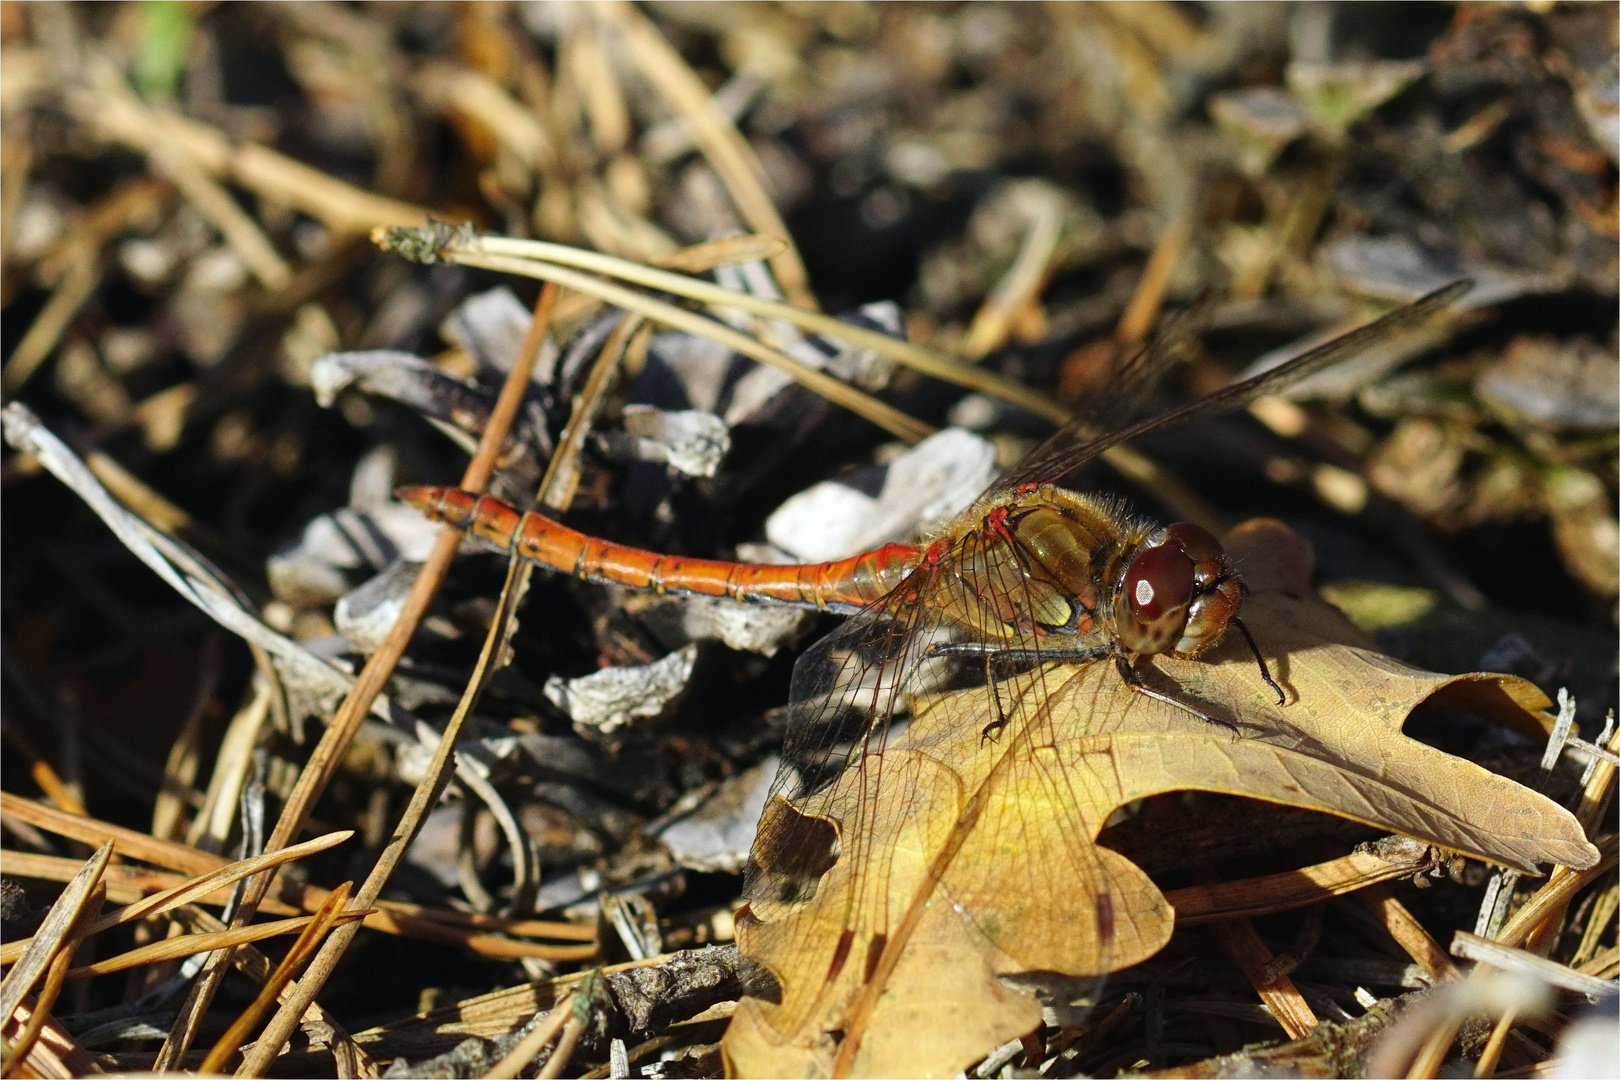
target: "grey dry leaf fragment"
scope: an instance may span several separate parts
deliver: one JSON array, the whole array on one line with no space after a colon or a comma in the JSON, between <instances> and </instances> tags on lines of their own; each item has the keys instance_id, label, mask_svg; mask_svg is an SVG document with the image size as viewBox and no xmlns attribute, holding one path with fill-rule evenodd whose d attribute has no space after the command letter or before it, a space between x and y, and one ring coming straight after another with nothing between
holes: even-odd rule
<instances>
[{"instance_id":1,"label":"grey dry leaf fragment","mask_svg":"<svg viewBox=\"0 0 1620 1080\"><path fill-rule=\"evenodd\" d=\"M1620 426L1620 360L1613 351L1586 341L1562 342L1550 337L1523 336L1514 339L1499 359L1489 365L1475 378L1474 389L1479 400L1510 421L1552 431L1587 432L1613 431Z\"/></svg>"},{"instance_id":2,"label":"grey dry leaf fragment","mask_svg":"<svg viewBox=\"0 0 1620 1080\"><path fill-rule=\"evenodd\" d=\"M608 447L633 460L667 464L670 469L688 476L706 478L714 477L731 446L729 433L724 421L713 413L697 410L666 411L643 405L627 405L623 412L624 434L606 433L602 436Z\"/></svg>"},{"instance_id":3,"label":"grey dry leaf fragment","mask_svg":"<svg viewBox=\"0 0 1620 1080\"><path fill-rule=\"evenodd\" d=\"M636 721L655 719L662 715L685 689L696 661L698 647L694 642L649 665L611 667L582 677L566 680L553 675L543 688L546 697L571 717L577 731L589 738L599 739L616 737L622 729Z\"/></svg>"},{"instance_id":4,"label":"grey dry leaf fragment","mask_svg":"<svg viewBox=\"0 0 1620 1080\"><path fill-rule=\"evenodd\" d=\"M891 542L908 539L956 518L992 480L998 467L993 443L961 428L946 428L910 448L889 463L880 492L874 497L839 481L823 481L789 498L766 520L766 537L777 547L806 562L841 558Z\"/></svg>"},{"instance_id":5,"label":"grey dry leaf fragment","mask_svg":"<svg viewBox=\"0 0 1620 1080\"><path fill-rule=\"evenodd\" d=\"M338 599L333 610L333 623L355 652L368 656L379 648L403 609L407 597L422 567L423 563L399 557L385 569Z\"/></svg>"},{"instance_id":6,"label":"grey dry leaf fragment","mask_svg":"<svg viewBox=\"0 0 1620 1080\"><path fill-rule=\"evenodd\" d=\"M300 607L321 606L332 603L372 575L385 570L400 559L419 563L428 556L439 528L406 505L393 501L367 509L340 508L309 520L296 542L269 556L265 569L273 593L283 601Z\"/></svg>"},{"instance_id":7,"label":"grey dry leaf fragment","mask_svg":"<svg viewBox=\"0 0 1620 1080\"><path fill-rule=\"evenodd\" d=\"M309 377L318 403L329 409L343 390L353 390L394 401L471 437L481 433L495 404L495 392L446 374L413 354L392 350L366 350L326 354L312 363ZM516 445L529 445L537 435L529 418L520 416L508 441Z\"/></svg>"},{"instance_id":8,"label":"grey dry leaf fragment","mask_svg":"<svg viewBox=\"0 0 1620 1080\"><path fill-rule=\"evenodd\" d=\"M470 354L480 365L503 376L515 362L532 322L533 314L507 287L501 286L482 293L473 294L455 308L440 326L441 335ZM538 386L550 385L560 353L548 337L536 359L531 378Z\"/></svg>"},{"instance_id":9,"label":"grey dry leaf fragment","mask_svg":"<svg viewBox=\"0 0 1620 1080\"><path fill-rule=\"evenodd\" d=\"M773 779L780 765L780 757L772 756L725 782L717 792L691 813L663 827L656 834L678 864L689 869L706 872L741 873L746 864Z\"/></svg>"},{"instance_id":10,"label":"grey dry leaf fragment","mask_svg":"<svg viewBox=\"0 0 1620 1080\"><path fill-rule=\"evenodd\" d=\"M771 656L803 634L815 620L815 612L797 608L757 604L720 597L695 597L667 601L648 610L648 621L678 622L680 634L691 640L717 639L732 649Z\"/></svg>"}]
</instances>

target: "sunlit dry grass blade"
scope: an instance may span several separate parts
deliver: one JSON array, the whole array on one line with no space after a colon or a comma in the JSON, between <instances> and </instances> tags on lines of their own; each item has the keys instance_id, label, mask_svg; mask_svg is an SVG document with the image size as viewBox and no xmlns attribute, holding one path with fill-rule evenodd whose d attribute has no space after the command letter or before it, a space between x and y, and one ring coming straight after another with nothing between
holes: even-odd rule
<instances>
[{"instance_id":1,"label":"sunlit dry grass blade","mask_svg":"<svg viewBox=\"0 0 1620 1080\"><path fill-rule=\"evenodd\" d=\"M238 945L301 932L316 916L303 916L294 918L244 926L216 933L194 934L166 939L70 970L66 977L71 981L97 977L146 965L180 959L201 953L230 948ZM345 921L362 919L368 912L362 911L342 912L339 918Z\"/></svg>"},{"instance_id":2,"label":"sunlit dry grass blade","mask_svg":"<svg viewBox=\"0 0 1620 1080\"><path fill-rule=\"evenodd\" d=\"M305 1011L305 1018L310 1024L327 1025L335 1041L331 1046L339 1077L378 1076L381 1072L369 1056L330 1013L315 1002ZM260 987L271 978L276 966L252 943L244 943L232 949L231 963L234 969ZM190 934L218 934L227 931L226 923L192 904L174 910L172 916L175 922Z\"/></svg>"},{"instance_id":3,"label":"sunlit dry grass blade","mask_svg":"<svg viewBox=\"0 0 1620 1080\"><path fill-rule=\"evenodd\" d=\"M483 1074L485 1080L512 1080L527 1066L540 1051L562 1028L573 1012L573 1005L579 994L578 989L567 992L536 1027L526 1035L498 1062Z\"/></svg>"},{"instance_id":4,"label":"sunlit dry grass blade","mask_svg":"<svg viewBox=\"0 0 1620 1080\"><path fill-rule=\"evenodd\" d=\"M788 242L778 237L755 234L745 234L695 244L681 249L657 261L659 267L684 274L699 274L724 266L759 260L768 260L786 248Z\"/></svg>"},{"instance_id":5,"label":"sunlit dry grass blade","mask_svg":"<svg viewBox=\"0 0 1620 1080\"><path fill-rule=\"evenodd\" d=\"M1296 909L1331 898L1370 888L1380 882L1420 872L1432 866L1431 848L1403 838L1393 839L1327 862L1279 874L1192 886L1167 892L1166 899L1175 911L1177 927L1237 916L1251 917Z\"/></svg>"},{"instance_id":6,"label":"sunlit dry grass blade","mask_svg":"<svg viewBox=\"0 0 1620 1080\"><path fill-rule=\"evenodd\" d=\"M491 132L500 143L532 170L545 172L555 166L557 152L545 126L537 116L488 76L459 64L444 62L429 62L421 66L412 81L413 89L436 107L457 111L475 119Z\"/></svg>"},{"instance_id":7,"label":"sunlit dry grass blade","mask_svg":"<svg viewBox=\"0 0 1620 1080\"><path fill-rule=\"evenodd\" d=\"M537 958L554 962L572 962L588 959L596 953L594 927L550 920L520 919L474 914L392 900L379 900L364 921L368 928L390 934L462 948L481 955L501 959ZM110 896L134 904L154 890L186 888L186 879L174 873L115 864L105 870L102 877ZM70 881L81 867L81 861L29 852L7 850L1 853L8 875L51 881ZM270 914L292 915L317 909L327 894L326 890L304 885L297 908L274 897L266 897L259 910ZM196 899L200 903L223 905L230 895L225 887ZM528 939L537 938L578 944L546 944Z\"/></svg>"},{"instance_id":8,"label":"sunlit dry grass blade","mask_svg":"<svg viewBox=\"0 0 1620 1080\"><path fill-rule=\"evenodd\" d=\"M573 500L578 484L578 459L586 437L614 373L623 359L631 339L642 324L641 317L626 313L620 320L609 339L599 352L584 386L575 399L568 422L558 440L558 449L549 462L539 487L537 502L542 506L555 509L568 506Z\"/></svg>"},{"instance_id":9,"label":"sunlit dry grass blade","mask_svg":"<svg viewBox=\"0 0 1620 1080\"><path fill-rule=\"evenodd\" d=\"M1011 332L1014 319L1038 301L1038 295L1048 276L1062 226L1063 208L1056 198L1040 201L1033 213L1015 260L975 314L959 350L964 358L976 362L1003 345Z\"/></svg>"},{"instance_id":10,"label":"sunlit dry grass blade","mask_svg":"<svg viewBox=\"0 0 1620 1080\"><path fill-rule=\"evenodd\" d=\"M169 841L162 841L143 833L90 818L70 814L0 790L0 813L54 833L87 843L115 842L122 855L193 874L205 874L213 872L226 862L222 857L203 852Z\"/></svg>"},{"instance_id":11,"label":"sunlit dry grass blade","mask_svg":"<svg viewBox=\"0 0 1620 1080\"><path fill-rule=\"evenodd\" d=\"M154 918L181 904L192 902L242 878L336 846L354 835L353 830L341 830L275 852L236 862L103 916L88 928L85 936L91 936L138 919ZM31 944L32 938L0 944L0 964L10 964Z\"/></svg>"},{"instance_id":12,"label":"sunlit dry grass blade","mask_svg":"<svg viewBox=\"0 0 1620 1080\"><path fill-rule=\"evenodd\" d=\"M351 882L344 882L334 889L301 932L298 938L250 1004L216 1042L198 1069L205 1073L221 1069L298 971L310 960L328 932L338 924L339 920L352 913L344 911L351 893Z\"/></svg>"},{"instance_id":13,"label":"sunlit dry grass blade","mask_svg":"<svg viewBox=\"0 0 1620 1080\"><path fill-rule=\"evenodd\" d=\"M587 270L692 299L714 307L739 309L772 319L781 319L802 329L869 350L924 374L1007 401L1058 424L1068 419L1068 411L1045 395L975 365L961 363L891 335L793 305L733 291L702 280L599 253L548 242L496 236L482 236L466 239L456 238L445 250L449 259L462 250L470 254L505 255Z\"/></svg>"},{"instance_id":14,"label":"sunlit dry grass blade","mask_svg":"<svg viewBox=\"0 0 1620 1080\"><path fill-rule=\"evenodd\" d=\"M123 94L88 84L68 87L63 98L69 112L99 137L148 153L167 144L179 146L208 173L234 182L263 198L307 212L341 233L360 234L379 224L408 224L423 220L424 209L368 192L259 144L234 139L209 124L160 109L131 109Z\"/></svg>"},{"instance_id":15,"label":"sunlit dry grass blade","mask_svg":"<svg viewBox=\"0 0 1620 1080\"><path fill-rule=\"evenodd\" d=\"M53 904L28 946L0 984L0 1021L10 1017L19 1004L60 950L88 901L113 853L114 845L108 840L91 856Z\"/></svg>"},{"instance_id":16,"label":"sunlit dry grass blade","mask_svg":"<svg viewBox=\"0 0 1620 1080\"><path fill-rule=\"evenodd\" d=\"M98 258L88 258L73 265L55 289L44 307L30 325L29 329L0 370L0 389L11 395L16 394L52 353L70 323L101 281L102 271Z\"/></svg>"},{"instance_id":17,"label":"sunlit dry grass blade","mask_svg":"<svg viewBox=\"0 0 1620 1080\"><path fill-rule=\"evenodd\" d=\"M107 887L109 902L132 905L145 899L156 891L183 888L190 879L189 875L116 862L107 868L102 879ZM63 882L71 880L82 862L78 860L13 849L2 849L0 855L7 876L44 881ZM270 914L293 915L303 913L301 909L276 899L268 899L261 910ZM222 907L231 895L228 886L193 900L199 904Z\"/></svg>"},{"instance_id":18,"label":"sunlit dry grass blade","mask_svg":"<svg viewBox=\"0 0 1620 1080\"><path fill-rule=\"evenodd\" d=\"M1249 980L1272 1016L1292 1039L1304 1038L1320 1022L1290 977L1274 970L1275 956L1246 917L1212 921L1210 929L1222 950ZM1199 874L1212 884L1216 881L1213 871L1206 870Z\"/></svg>"},{"instance_id":19,"label":"sunlit dry grass blade","mask_svg":"<svg viewBox=\"0 0 1620 1080\"><path fill-rule=\"evenodd\" d=\"M99 1071L95 1060L53 1017L45 1016L27 1052L17 1055L17 1069L5 1075L31 1075L58 1080L95 1074ZM13 1016L27 1025L32 1019L38 1003L30 997L26 997Z\"/></svg>"},{"instance_id":20,"label":"sunlit dry grass blade","mask_svg":"<svg viewBox=\"0 0 1620 1080\"><path fill-rule=\"evenodd\" d=\"M641 293L550 263L493 254L454 254L445 261L550 281L576 292L587 294L641 315L657 323L713 340L739 353L783 371L809 389L903 439L914 443L932 433L932 428L877 399L750 336L718 322Z\"/></svg>"},{"instance_id":21,"label":"sunlit dry grass blade","mask_svg":"<svg viewBox=\"0 0 1620 1080\"><path fill-rule=\"evenodd\" d=\"M28 760L30 777L46 797L66 812L84 816L88 812L78 797L60 777L53 766L39 752L20 727L6 723L0 730L5 740Z\"/></svg>"},{"instance_id":22,"label":"sunlit dry grass blade","mask_svg":"<svg viewBox=\"0 0 1620 1080\"><path fill-rule=\"evenodd\" d=\"M1617 988L1608 981L1581 974L1562 964L1519 948L1503 945L1464 931L1457 931L1451 947L1452 954L1462 959L1489 965L1502 971L1526 974L1551 986L1596 998L1613 994Z\"/></svg>"},{"instance_id":23,"label":"sunlit dry grass blade","mask_svg":"<svg viewBox=\"0 0 1620 1080\"><path fill-rule=\"evenodd\" d=\"M62 939L46 970L44 982L14 1042L5 1047L5 1059L0 1064L0 1075L13 1076L21 1070L23 1062L31 1057L36 1041L44 1031L57 998L71 973L69 966L85 936L83 932L86 922L98 914L106 896L104 887L97 882L90 895L88 903L79 912L70 930Z\"/></svg>"}]
</instances>

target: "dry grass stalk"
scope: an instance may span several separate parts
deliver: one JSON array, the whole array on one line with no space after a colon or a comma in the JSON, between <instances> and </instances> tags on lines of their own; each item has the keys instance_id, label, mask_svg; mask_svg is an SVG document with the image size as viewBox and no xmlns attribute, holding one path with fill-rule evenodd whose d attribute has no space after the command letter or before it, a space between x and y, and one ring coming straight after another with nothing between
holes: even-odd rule
<instances>
[{"instance_id":1,"label":"dry grass stalk","mask_svg":"<svg viewBox=\"0 0 1620 1080\"><path fill-rule=\"evenodd\" d=\"M0 1020L10 1017L22 999L58 953L78 922L113 853L114 845L108 840L84 863L79 872L53 904L28 946L0 984Z\"/></svg>"},{"instance_id":2,"label":"dry grass stalk","mask_svg":"<svg viewBox=\"0 0 1620 1080\"><path fill-rule=\"evenodd\" d=\"M1016 321L1039 304L1038 297L1049 276L1061 229L1063 206L1055 198L1041 201L1034 212L1014 261L975 314L959 350L964 359L977 362L1005 343Z\"/></svg>"},{"instance_id":3,"label":"dry grass stalk","mask_svg":"<svg viewBox=\"0 0 1620 1080\"><path fill-rule=\"evenodd\" d=\"M575 399L569 420L558 440L558 449L549 462L539 487L538 502L543 506L558 509L566 508L573 500L579 480L578 460L591 424L624 357L631 338L644 323L640 316L627 313L621 319L595 360L584 387Z\"/></svg>"},{"instance_id":4,"label":"dry grass stalk","mask_svg":"<svg viewBox=\"0 0 1620 1080\"><path fill-rule=\"evenodd\" d=\"M234 140L209 124L164 111L131 109L117 94L88 87L71 88L64 97L69 110L89 129L146 154L162 145L177 145L211 175L230 180L266 199L304 211L342 234L359 235L380 224L410 225L424 220L425 209L364 191L273 150L251 142Z\"/></svg>"},{"instance_id":5,"label":"dry grass stalk","mask_svg":"<svg viewBox=\"0 0 1620 1080\"><path fill-rule=\"evenodd\" d=\"M496 668L491 658L501 656L506 624L518 598L511 586L514 558L500 599L501 611L493 621L473 677L440 739L433 758L393 834L358 893L355 904L368 908L378 897L449 778L455 744L463 724L478 699L488 674ZM463 475L462 488L477 491L486 485L524 396L558 296L557 287L542 288L527 335L482 434L476 454ZM262 1073L300 1020L358 930L357 926L332 934L247 1057L240 1070L245 1076ZM386 652L381 674L384 679L401 655L458 546L462 530L446 526L433 553L447 548L443 563L430 559L420 574L411 594L424 593L421 605L414 608L409 600L385 643L366 668L368 672ZM355 728L372 702L354 702ZM357 696L352 694L339 709L339 719ZM364 672L356 684L357 691L365 681ZM371 696L382 688L380 678ZM340 725L337 718L328 733Z\"/></svg>"},{"instance_id":6,"label":"dry grass stalk","mask_svg":"<svg viewBox=\"0 0 1620 1080\"><path fill-rule=\"evenodd\" d=\"M514 256L583 269L696 300L713 307L737 309L773 319L782 319L808 332L821 334L876 353L926 375L1007 401L1057 424L1068 420L1070 413L1047 396L979 367L945 357L900 338L813 311L803 310L790 304L729 290L709 282L608 255L553 243L498 236L478 236L463 244L458 238L445 248L444 257L456 259L459 252Z\"/></svg>"},{"instance_id":7,"label":"dry grass stalk","mask_svg":"<svg viewBox=\"0 0 1620 1080\"><path fill-rule=\"evenodd\" d=\"M97 920L85 933L90 936L139 919L154 918L179 905L193 902L248 876L336 846L354 835L353 830L341 830L279 851L233 863L110 913ZM32 937L0 945L0 964L13 963L32 942Z\"/></svg>"},{"instance_id":8,"label":"dry grass stalk","mask_svg":"<svg viewBox=\"0 0 1620 1080\"><path fill-rule=\"evenodd\" d=\"M577 962L595 955L595 931L591 927L559 921L508 918L427 907L402 901L380 900L363 922L368 928L385 933L464 948L483 956L504 959L531 957L557 962ZM132 904L144 900L155 890L184 890L189 879L173 873L117 864L109 866L102 876L111 900ZM82 866L79 860L6 849L0 853L8 872L18 877L49 881L69 881ZM327 890L305 885L295 906L269 896L260 905L261 913L292 915L316 911L328 894ZM194 898L192 902L221 906L231 898L228 885ZM521 939L534 937L581 943L574 945L550 945Z\"/></svg>"},{"instance_id":9,"label":"dry grass stalk","mask_svg":"<svg viewBox=\"0 0 1620 1080\"><path fill-rule=\"evenodd\" d=\"M81 816L87 815L87 811L71 787L64 782L53 767L38 751L20 728L13 725L5 725L2 730L4 738L29 761L29 774L45 796L66 812Z\"/></svg>"},{"instance_id":10,"label":"dry grass stalk","mask_svg":"<svg viewBox=\"0 0 1620 1080\"><path fill-rule=\"evenodd\" d=\"M577 1046L584 1029L584 1023L577 1009L572 1010L556 1046L544 1065L536 1075L537 1080L551 1080L561 1077Z\"/></svg>"},{"instance_id":11,"label":"dry grass stalk","mask_svg":"<svg viewBox=\"0 0 1620 1080\"><path fill-rule=\"evenodd\" d=\"M1604 856L1599 863L1582 871L1556 865L1545 883L1503 925L1492 942L1479 940L1482 947L1505 952L1490 954L1498 959L1528 942L1551 942L1551 928L1560 925L1567 907L1578 892L1612 872L1617 864L1617 836L1613 834L1592 838ZM1421 1046L1407 1074L1411 1080L1427 1080L1438 1075L1460 1028L1461 1016L1446 1016ZM1599 759L1586 781L1576 816L1590 836L1613 790L1617 771L1612 764ZM1507 1008L1497 1019L1480 1061L1480 1071L1493 1066L1515 1021L1519 1019L1519 1011ZM1568 973L1562 977L1539 967L1534 977L1556 986L1593 977L1548 960L1540 962ZM1487 978L1500 965L1481 956L1469 979ZM1619 732L1610 744L1611 751L1620 741ZM1525 960L1541 960L1532 953L1525 953ZM1467 941L1475 936L1459 934L1459 940Z\"/></svg>"},{"instance_id":12,"label":"dry grass stalk","mask_svg":"<svg viewBox=\"0 0 1620 1080\"><path fill-rule=\"evenodd\" d=\"M1288 975L1277 971L1274 956L1246 917L1217 920L1211 923L1210 930L1225 953L1245 973L1272 1016L1292 1039L1302 1038L1318 1025L1318 1020ZM1217 882L1213 871L1206 870L1196 874L1208 885Z\"/></svg>"},{"instance_id":13,"label":"dry grass stalk","mask_svg":"<svg viewBox=\"0 0 1620 1080\"><path fill-rule=\"evenodd\" d=\"M20 1021L16 1039L4 1047L4 1057L0 1061L0 1075L10 1075L28 1055L49 1016L50 1011L65 980L75 951L107 896L99 881L113 853L113 843L107 842L94 853L54 903L29 946L0 983L0 1021L10 1024L25 996L43 973L46 981L25 1019Z\"/></svg>"},{"instance_id":14,"label":"dry grass stalk","mask_svg":"<svg viewBox=\"0 0 1620 1080\"><path fill-rule=\"evenodd\" d=\"M91 890L88 902L78 911L70 929L59 941L46 971L44 983L14 1041L5 1047L5 1056L0 1062L0 1076L14 1076L28 1058L48 1019L62 987L74 975L69 966L84 937L84 927L99 911L105 899L105 890L98 882ZM5 1013L8 1019L15 1015L15 1007Z\"/></svg>"},{"instance_id":15,"label":"dry grass stalk","mask_svg":"<svg viewBox=\"0 0 1620 1080\"><path fill-rule=\"evenodd\" d=\"M1379 921L1394 940L1437 982L1452 981L1461 976L1442 948L1403 904L1383 885L1376 885L1358 893L1356 897Z\"/></svg>"},{"instance_id":16,"label":"dry grass stalk","mask_svg":"<svg viewBox=\"0 0 1620 1080\"><path fill-rule=\"evenodd\" d=\"M320 908L309 920L299 937L251 1003L216 1042L197 1071L208 1072L220 1070L240 1046L292 978L314 954L316 949L330 931L354 913L344 911L349 899L352 884L346 881L334 889Z\"/></svg>"},{"instance_id":17,"label":"dry grass stalk","mask_svg":"<svg viewBox=\"0 0 1620 1080\"><path fill-rule=\"evenodd\" d=\"M450 256L448 261L553 282L568 289L593 296L642 315L661 324L714 340L744 355L777 368L826 399L844 407L905 440L915 443L933 432L931 427L831 376L732 328L637 292L559 266L506 256L457 253Z\"/></svg>"},{"instance_id":18,"label":"dry grass stalk","mask_svg":"<svg viewBox=\"0 0 1620 1080\"><path fill-rule=\"evenodd\" d=\"M95 290L101 279L101 269L97 260L89 259L71 265L43 308L0 372L0 387L9 395L15 395L51 354L80 308Z\"/></svg>"},{"instance_id":19,"label":"dry grass stalk","mask_svg":"<svg viewBox=\"0 0 1620 1080\"><path fill-rule=\"evenodd\" d=\"M1399 853L1411 857L1402 859L1385 858L1371 851L1359 851L1327 862L1282 873L1226 882L1214 882L1166 892L1166 898L1175 910L1178 927L1240 916L1251 917L1292 910L1358 890L1371 891L1379 882L1410 875L1423 869L1429 861L1427 850L1413 843Z\"/></svg>"},{"instance_id":20,"label":"dry grass stalk","mask_svg":"<svg viewBox=\"0 0 1620 1080\"><path fill-rule=\"evenodd\" d=\"M66 977L71 981L93 978L146 965L171 961L202 953L300 932L310 925L315 916L301 916L295 918L258 923L214 933L196 934L170 938L131 950L69 971ZM364 912L345 912L340 915L345 921L362 919Z\"/></svg>"},{"instance_id":21,"label":"dry grass stalk","mask_svg":"<svg viewBox=\"0 0 1620 1080\"><path fill-rule=\"evenodd\" d=\"M381 1072L368 1054L335 1018L315 1003L306 1013L307 1020L329 1031L333 1040L332 1049L339 1076L378 1076ZM238 972L261 986L272 977L275 965L251 943L239 945L234 951L233 964ZM226 924L192 904L174 910L174 918L187 932L195 934L224 932Z\"/></svg>"}]
</instances>

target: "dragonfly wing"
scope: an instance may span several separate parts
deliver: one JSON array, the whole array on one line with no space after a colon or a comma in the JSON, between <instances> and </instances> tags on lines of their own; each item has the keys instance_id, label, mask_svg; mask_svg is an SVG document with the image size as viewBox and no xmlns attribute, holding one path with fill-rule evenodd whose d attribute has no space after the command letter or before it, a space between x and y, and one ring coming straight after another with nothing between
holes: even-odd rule
<instances>
[{"instance_id":1,"label":"dragonfly wing","mask_svg":"<svg viewBox=\"0 0 1620 1080\"><path fill-rule=\"evenodd\" d=\"M974 984L999 994L995 975L1046 969L1089 980L1093 992L1122 955L1135 959L1163 944L1161 937L1117 951L1126 906L1164 901L1136 867L1095 847L1094 837L1113 805L1089 768L1077 770L1054 755L1063 731L1040 705L1066 668L1046 658L1074 660L1079 647L1098 644L1067 634L1056 657L1029 629L1022 612L1043 612L1052 595L1019 545L987 526L964 531L941 559L925 565L800 660L795 676L793 719L779 776L762 819L745 888L751 911L738 930L745 952L759 960L793 958L778 1021L788 1027L808 1026L848 1047L893 1018L874 1013L929 1007ZM1170 925L1157 908L1144 919L1151 931ZM1059 926L1063 949L1041 944Z\"/></svg>"},{"instance_id":2,"label":"dragonfly wing","mask_svg":"<svg viewBox=\"0 0 1620 1080\"><path fill-rule=\"evenodd\" d=\"M1466 293L1473 283L1461 279L1267 371L1232 384L1197 401L1075 444L1088 428L1084 416L1072 421L999 479L991 492L1010 490L1029 483L1055 482L1106 450L1152 431L1241 409L1264 394L1274 394L1401 331L1421 323Z\"/></svg>"},{"instance_id":3,"label":"dragonfly wing","mask_svg":"<svg viewBox=\"0 0 1620 1080\"><path fill-rule=\"evenodd\" d=\"M748 868L744 894L749 900L806 903L814 898L820 877L841 857L859 857L860 820L840 821L849 792L851 770L878 771L896 717L907 713L910 693L924 676L924 656L938 621L924 600L933 569L921 566L884 597L863 609L800 656L795 666L781 768L771 789Z\"/></svg>"},{"instance_id":4,"label":"dragonfly wing","mask_svg":"<svg viewBox=\"0 0 1620 1080\"><path fill-rule=\"evenodd\" d=\"M1129 693L1111 671L1076 655L1098 644L1075 636L1030 634L1010 622L992 623L987 612L980 615L984 641L1006 658L988 671L982 685L943 696L916 710L904 743L954 763L968 796L950 857L936 873L952 909L973 924L980 938L993 948L998 974L1046 972L1066 977L1070 1004L1097 1000L1106 974L1157 951L1166 942L1171 923L1162 895L1134 864L1095 845L1095 837L1121 799L1109 731L1095 729L1086 710L1054 710L1051 704L1071 681L1082 678L1100 694ZM954 605L1041 610L1048 596L1020 545L969 535L959 545L960 574L943 575L938 587Z\"/></svg>"},{"instance_id":5,"label":"dragonfly wing","mask_svg":"<svg viewBox=\"0 0 1620 1080\"><path fill-rule=\"evenodd\" d=\"M1103 386L1085 395L1075 408L1070 419L1024 457L1018 467L1038 474L1044 470L1043 462L1057 458L1078 443L1123 426L1141 414L1170 369L1194 351L1198 334L1205 321L1207 303L1201 299L1193 308L1163 321L1147 341L1132 349L1119 362ZM994 493L1012 486L1004 475L989 490Z\"/></svg>"}]
</instances>

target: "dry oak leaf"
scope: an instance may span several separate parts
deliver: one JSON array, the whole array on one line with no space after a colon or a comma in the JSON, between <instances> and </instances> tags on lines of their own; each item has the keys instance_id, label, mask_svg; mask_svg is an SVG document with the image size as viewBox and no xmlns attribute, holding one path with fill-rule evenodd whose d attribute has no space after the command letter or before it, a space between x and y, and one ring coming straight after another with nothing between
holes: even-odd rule
<instances>
[{"instance_id":1,"label":"dry oak leaf","mask_svg":"<svg viewBox=\"0 0 1620 1080\"><path fill-rule=\"evenodd\" d=\"M1171 936L1175 914L1146 873L1093 840L1113 810L1136 799L1174 790L1208 790L1332 813L1507 866L1533 871L1539 862L1588 867L1599 857L1571 813L1523 786L1403 735L1402 724L1419 704L1464 710L1544 738L1546 697L1528 681L1501 675L1444 676L1415 669L1372 651L1338 610L1318 599L1266 591L1248 599L1243 614L1289 700L1279 707L1237 634L1199 661L1154 660L1148 684L1237 728L1236 734L1126 688L1110 664L1053 664L998 684L1008 726L989 741L982 736L991 711L985 688L957 691L918 705L912 724L892 736L884 754L842 774L826 816L827 870L808 899L755 901L739 915L738 946L778 976L782 1000L743 999L722 1044L729 1074L741 1076L951 1076L1040 1023L1040 1003L1008 976L1098 978L1155 954ZM798 813L778 797L766 815Z\"/></svg>"}]
</instances>

